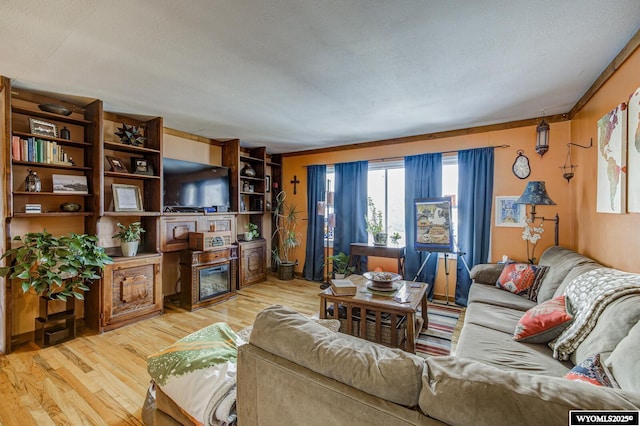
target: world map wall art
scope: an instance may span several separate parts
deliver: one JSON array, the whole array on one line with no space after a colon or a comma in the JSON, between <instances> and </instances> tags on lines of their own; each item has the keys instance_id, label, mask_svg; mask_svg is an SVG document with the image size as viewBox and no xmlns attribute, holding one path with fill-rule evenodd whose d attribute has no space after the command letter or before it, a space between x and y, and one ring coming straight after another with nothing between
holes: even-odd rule
<instances>
[{"instance_id":1,"label":"world map wall art","mask_svg":"<svg viewBox=\"0 0 640 426\"><path fill-rule=\"evenodd\" d=\"M598 120L598 162L597 185L597 212L622 214L626 212L626 177L627 125L627 103L622 103Z\"/></svg>"},{"instance_id":2,"label":"world map wall art","mask_svg":"<svg viewBox=\"0 0 640 426\"><path fill-rule=\"evenodd\" d=\"M628 212L640 212L640 88L637 88L630 98L628 106L628 198Z\"/></svg>"}]
</instances>

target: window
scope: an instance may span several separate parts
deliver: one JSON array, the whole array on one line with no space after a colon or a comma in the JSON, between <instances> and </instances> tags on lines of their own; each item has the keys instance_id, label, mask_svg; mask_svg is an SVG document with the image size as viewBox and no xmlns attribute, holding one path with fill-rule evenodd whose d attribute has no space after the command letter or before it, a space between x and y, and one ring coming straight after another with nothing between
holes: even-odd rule
<instances>
[{"instance_id":1,"label":"window","mask_svg":"<svg viewBox=\"0 0 640 426\"><path fill-rule=\"evenodd\" d=\"M401 235L401 243L406 243L405 224L405 169L403 160L396 161L370 162L368 174L368 196L372 198L376 208L383 212L383 224L390 236L396 232ZM443 177L442 192L443 196L452 196L452 223L454 227L454 235L457 235L458 209L457 203L458 173L457 153L443 155ZM330 184L330 190L334 190L335 172L333 166L327 166L327 180ZM331 243L333 238L333 229L326 227L327 222L325 217L325 240L328 232ZM328 213L333 213L333 206L327 206ZM373 238L369 234L369 243L373 244Z\"/></svg>"}]
</instances>

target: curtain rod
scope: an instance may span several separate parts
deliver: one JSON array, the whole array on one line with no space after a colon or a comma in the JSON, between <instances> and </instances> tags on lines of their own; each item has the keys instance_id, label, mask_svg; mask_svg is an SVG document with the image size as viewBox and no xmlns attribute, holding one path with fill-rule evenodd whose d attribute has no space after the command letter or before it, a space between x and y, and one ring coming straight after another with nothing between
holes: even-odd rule
<instances>
[{"instance_id":1,"label":"curtain rod","mask_svg":"<svg viewBox=\"0 0 640 426\"><path fill-rule=\"evenodd\" d=\"M406 156L401 157L393 157L372 159L366 161L373 162L379 162L392 161L403 160ZM442 154L448 154L455 153L466 150L471 149L476 149L474 148L469 148L467 149L451 150L439 152ZM507 148L511 146L507 144L503 144L501 145L493 145L482 147L483 148ZM335 163L331 164L323 163L329 165L335 165ZM308 167L313 165L306 165L303 167ZM413 155L419 155L418 153ZM320 164L315 164L318 165Z\"/></svg>"}]
</instances>

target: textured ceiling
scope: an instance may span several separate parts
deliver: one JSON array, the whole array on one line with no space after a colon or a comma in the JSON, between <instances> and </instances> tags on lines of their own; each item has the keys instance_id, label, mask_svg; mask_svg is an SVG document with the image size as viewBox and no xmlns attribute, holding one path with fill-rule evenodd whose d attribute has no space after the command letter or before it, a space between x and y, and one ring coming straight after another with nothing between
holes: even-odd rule
<instances>
[{"instance_id":1,"label":"textured ceiling","mask_svg":"<svg viewBox=\"0 0 640 426\"><path fill-rule=\"evenodd\" d=\"M108 111L164 116L165 126L212 138L239 138L244 146L267 146L270 153L287 152L471 127L568 112L640 27L640 1L636 0L256 0L102 0L61 0L57 1L3 0L0 4L0 73L14 79L14 86L102 99Z\"/></svg>"}]
</instances>

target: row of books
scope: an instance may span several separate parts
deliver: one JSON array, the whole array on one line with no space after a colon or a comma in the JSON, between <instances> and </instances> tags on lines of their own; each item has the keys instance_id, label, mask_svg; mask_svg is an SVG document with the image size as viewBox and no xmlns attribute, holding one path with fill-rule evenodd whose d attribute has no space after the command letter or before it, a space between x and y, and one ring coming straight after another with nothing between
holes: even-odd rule
<instances>
[{"instance_id":1,"label":"row of books","mask_svg":"<svg viewBox=\"0 0 640 426\"><path fill-rule=\"evenodd\" d=\"M62 164L71 165L70 156L55 142L34 137L24 138L17 136L12 136L12 157L14 161L21 161L52 164Z\"/></svg>"}]
</instances>

